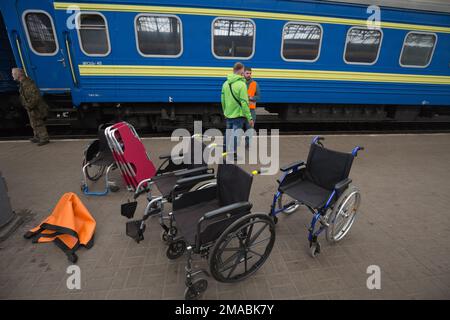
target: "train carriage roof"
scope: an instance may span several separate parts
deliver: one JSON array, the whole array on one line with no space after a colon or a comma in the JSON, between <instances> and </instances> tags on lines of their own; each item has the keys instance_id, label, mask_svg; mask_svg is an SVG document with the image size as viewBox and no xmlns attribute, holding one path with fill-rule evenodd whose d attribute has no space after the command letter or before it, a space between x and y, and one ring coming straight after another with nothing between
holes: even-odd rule
<instances>
[{"instance_id":1,"label":"train carriage roof","mask_svg":"<svg viewBox=\"0 0 450 320\"><path fill-rule=\"evenodd\" d=\"M377 5L383 7L389 7L394 8L427 11L433 11L443 13L450 13L450 0L315 0L318 2L337 2L350 4L373 5ZM297 1L295 0L289 0L292 1Z\"/></svg>"}]
</instances>

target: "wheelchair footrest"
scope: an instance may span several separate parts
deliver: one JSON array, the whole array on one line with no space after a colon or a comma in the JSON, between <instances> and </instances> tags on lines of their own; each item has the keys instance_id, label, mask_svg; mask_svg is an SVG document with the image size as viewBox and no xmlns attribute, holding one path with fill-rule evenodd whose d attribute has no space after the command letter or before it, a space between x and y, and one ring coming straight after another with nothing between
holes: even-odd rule
<instances>
[{"instance_id":1,"label":"wheelchair footrest","mask_svg":"<svg viewBox=\"0 0 450 320\"><path fill-rule=\"evenodd\" d=\"M134 202L128 202L121 205L121 215L126 217L130 219L131 218L133 218L135 212L137 207L137 201L132 201Z\"/></svg>"},{"instance_id":2,"label":"wheelchair footrest","mask_svg":"<svg viewBox=\"0 0 450 320\"><path fill-rule=\"evenodd\" d=\"M144 239L143 232L144 234L145 228L145 224L142 223L142 220L133 220L135 221L130 221L126 223L126 235L132 238L137 242L139 243L140 241Z\"/></svg>"},{"instance_id":3,"label":"wheelchair footrest","mask_svg":"<svg viewBox=\"0 0 450 320\"><path fill-rule=\"evenodd\" d=\"M293 206L297 204L298 204L298 202L294 200L295 201L292 201L288 203L285 205L283 206L286 208L292 207Z\"/></svg>"}]
</instances>

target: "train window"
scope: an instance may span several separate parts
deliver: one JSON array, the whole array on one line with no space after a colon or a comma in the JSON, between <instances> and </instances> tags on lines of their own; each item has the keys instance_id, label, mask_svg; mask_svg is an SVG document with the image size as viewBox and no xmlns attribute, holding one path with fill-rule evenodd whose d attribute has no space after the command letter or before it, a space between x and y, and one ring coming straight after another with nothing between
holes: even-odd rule
<instances>
[{"instance_id":1,"label":"train window","mask_svg":"<svg viewBox=\"0 0 450 320\"><path fill-rule=\"evenodd\" d=\"M320 25L293 23L289 22L283 27L282 42L282 49L281 54L284 60L305 61L313 62L318 59L320 51L322 35L322 29Z\"/></svg>"},{"instance_id":2,"label":"train window","mask_svg":"<svg viewBox=\"0 0 450 320\"><path fill-rule=\"evenodd\" d=\"M382 38L382 34L381 30L367 29L354 27L349 30L347 34L345 47L344 52L344 62L351 64L375 64L378 58L380 50Z\"/></svg>"},{"instance_id":3,"label":"train window","mask_svg":"<svg viewBox=\"0 0 450 320\"><path fill-rule=\"evenodd\" d=\"M30 47L35 54L40 55L53 55L57 53L58 49L58 44L56 40L55 29L51 18L49 14L43 11L26 11L23 16L24 23L26 27L26 32Z\"/></svg>"},{"instance_id":4,"label":"train window","mask_svg":"<svg viewBox=\"0 0 450 320\"><path fill-rule=\"evenodd\" d=\"M406 35L400 57L400 65L407 67L426 67L430 64L434 51L437 39L436 34L424 33L411 32Z\"/></svg>"},{"instance_id":5,"label":"train window","mask_svg":"<svg viewBox=\"0 0 450 320\"><path fill-rule=\"evenodd\" d=\"M182 27L180 19L176 16L154 15L138 15L135 20L135 27L137 46L139 52L145 56L160 56L177 57L181 55L182 51Z\"/></svg>"},{"instance_id":6,"label":"train window","mask_svg":"<svg viewBox=\"0 0 450 320\"><path fill-rule=\"evenodd\" d=\"M91 56L107 56L110 52L110 46L108 29L105 17L99 13L92 13L81 13L78 15L77 24L78 22L77 28L79 37L80 47L84 54Z\"/></svg>"},{"instance_id":7,"label":"train window","mask_svg":"<svg viewBox=\"0 0 450 320\"><path fill-rule=\"evenodd\" d=\"M216 58L227 59L236 59L234 58L248 59L252 57L254 53L255 37L255 25L253 21L248 19L238 19L216 18L212 24L212 50L213 54Z\"/></svg>"}]
</instances>

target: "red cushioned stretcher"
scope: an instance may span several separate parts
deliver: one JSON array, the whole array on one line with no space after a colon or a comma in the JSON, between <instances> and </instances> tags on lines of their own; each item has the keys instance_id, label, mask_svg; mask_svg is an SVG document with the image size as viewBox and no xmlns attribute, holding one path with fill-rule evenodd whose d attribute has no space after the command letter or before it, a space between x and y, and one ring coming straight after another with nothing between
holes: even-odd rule
<instances>
[{"instance_id":1,"label":"red cushioned stretcher","mask_svg":"<svg viewBox=\"0 0 450 320\"><path fill-rule=\"evenodd\" d=\"M148 157L145 147L133 127L129 124L125 122L121 122L107 128L105 132L116 162L121 171L123 178L129 189L135 192L142 181L150 179L154 177L156 173L156 169L153 163Z\"/></svg>"}]
</instances>

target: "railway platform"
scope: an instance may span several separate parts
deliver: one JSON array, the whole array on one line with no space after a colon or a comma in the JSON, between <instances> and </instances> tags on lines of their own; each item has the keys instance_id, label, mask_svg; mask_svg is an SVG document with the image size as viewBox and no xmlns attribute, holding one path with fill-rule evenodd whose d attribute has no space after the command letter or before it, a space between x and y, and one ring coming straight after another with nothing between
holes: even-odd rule
<instances>
[{"instance_id":1,"label":"railway platform","mask_svg":"<svg viewBox=\"0 0 450 320\"><path fill-rule=\"evenodd\" d=\"M331 246L322 241L322 253L314 259L308 253L307 228L312 215L303 207L291 215L280 214L276 230L275 246L265 265L249 279L235 284L223 284L209 278L209 287L205 294L204 299L450 299L450 182L450 134L433 134L407 135L326 135L326 146L336 150L350 151L357 144L365 147L356 160L351 173L354 184L361 190L362 198L360 212L350 232L342 242ZM125 218L120 215L120 205L130 197L123 186L120 191L103 197L84 196L80 191L82 152L89 140L57 140L44 147L38 148L27 141L12 141L0 142L0 169L7 182L12 205L15 210L28 209L33 214L13 235L0 244L0 299L183 299L185 259L167 260L166 246L160 239L161 229L156 219L149 218L144 240L138 244L125 235ZM69 274L65 271L69 264L64 254L53 244L33 244L22 237L25 232L40 223L51 211L64 192L76 192L97 221L95 244L90 250L81 248L78 252L81 275L81 289L69 290L66 284ZM278 175L255 175L250 200L254 206L253 212L268 212L277 186ZM312 136L280 136L280 165L306 159ZM143 140L152 161L156 164L161 163L157 156L168 152L172 143L168 138L149 138ZM368 267L376 265L381 269L380 289L367 289ZM137 213L142 214L145 200L141 199ZM201 266L207 262L198 258L193 263ZM119 181L120 175L116 170L111 177ZM257 168L251 165L243 165L249 171Z\"/></svg>"}]
</instances>

